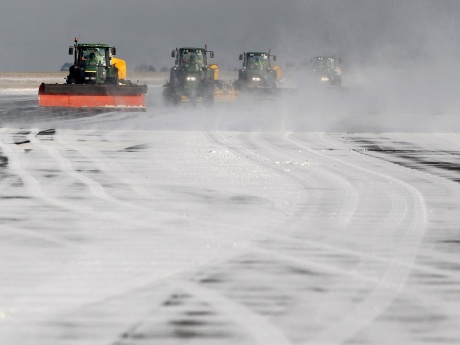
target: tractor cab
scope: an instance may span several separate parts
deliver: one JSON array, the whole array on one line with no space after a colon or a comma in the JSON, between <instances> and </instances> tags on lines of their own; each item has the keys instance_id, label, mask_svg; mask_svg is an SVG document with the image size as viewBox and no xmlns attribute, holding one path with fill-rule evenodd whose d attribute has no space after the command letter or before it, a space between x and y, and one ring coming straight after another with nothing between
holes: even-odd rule
<instances>
[{"instance_id":1,"label":"tractor cab","mask_svg":"<svg viewBox=\"0 0 460 345\"><path fill-rule=\"evenodd\" d=\"M181 48L172 51L171 56L176 58L175 67L188 72L196 72L201 71L207 69L207 48ZM209 51L211 59L214 57L214 53L211 51Z\"/></svg>"},{"instance_id":2,"label":"tractor cab","mask_svg":"<svg viewBox=\"0 0 460 345\"><path fill-rule=\"evenodd\" d=\"M82 45L77 48L78 50L78 60L77 64L81 67L94 66L101 66L106 67L110 65L110 61L106 61L108 60L106 56L106 50L102 47L98 47Z\"/></svg>"},{"instance_id":3,"label":"tractor cab","mask_svg":"<svg viewBox=\"0 0 460 345\"><path fill-rule=\"evenodd\" d=\"M69 74L67 78L67 84L111 84L116 83L117 77L117 71L116 67L112 65L112 56L116 54L116 49L105 44L90 44L78 43L78 39L75 39L74 46L69 47L69 55L74 55L74 64L69 69Z\"/></svg>"},{"instance_id":4,"label":"tractor cab","mask_svg":"<svg viewBox=\"0 0 460 345\"><path fill-rule=\"evenodd\" d=\"M239 59L243 61L243 68L251 70L260 71L266 69L271 69L271 57L275 62L277 57L269 53L257 52L247 52L249 53L240 54Z\"/></svg>"},{"instance_id":5,"label":"tractor cab","mask_svg":"<svg viewBox=\"0 0 460 345\"><path fill-rule=\"evenodd\" d=\"M190 69L196 68L197 71L202 70L203 66L207 66L207 62L206 53L201 49L181 49L179 55L180 53L179 59L180 65L179 63L180 68L187 69L192 72L194 71Z\"/></svg>"}]
</instances>

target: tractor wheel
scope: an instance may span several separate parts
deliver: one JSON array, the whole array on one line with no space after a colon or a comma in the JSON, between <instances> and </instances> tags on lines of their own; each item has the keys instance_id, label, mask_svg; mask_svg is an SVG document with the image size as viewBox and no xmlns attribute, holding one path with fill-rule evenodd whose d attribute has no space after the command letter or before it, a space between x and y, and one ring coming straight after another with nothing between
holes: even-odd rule
<instances>
[{"instance_id":1,"label":"tractor wheel","mask_svg":"<svg viewBox=\"0 0 460 345\"><path fill-rule=\"evenodd\" d=\"M172 101L173 105L177 106L178 105L180 104L181 100L181 95L178 93L174 93L172 97Z\"/></svg>"},{"instance_id":2,"label":"tractor wheel","mask_svg":"<svg viewBox=\"0 0 460 345\"><path fill-rule=\"evenodd\" d=\"M164 86L164 88L162 92L162 96L164 105L167 106L171 105L170 92L170 88L166 86Z\"/></svg>"},{"instance_id":3,"label":"tractor wheel","mask_svg":"<svg viewBox=\"0 0 460 345\"><path fill-rule=\"evenodd\" d=\"M179 81L176 75L171 79L170 88L170 97L173 105L177 105L180 104L181 100L181 90Z\"/></svg>"},{"instance_id":4,"label":"tractor wheel","mask_svg":"<svg viewBox=\"0 0 460 345\"><path fill-rule=\"evenodd\" d=\"M205 86L203 98L203 103L207 105L211 105L214 104L214 97L215 87L213 83L207 83L207 85Z\"/></svg>"},{"instance_id":5,"label":"tractor wheel","mask_svg":"<svg viewBox=\"0 0 460 345\"><path fill-rule=\"evenodd\" d=\"M175 91L174 93L174 89L170 87L165 87L163 90L162 97L163 95L163 101L165 106L178 105L180 102L180 95L178 95Z\"/></svg>"}]
</instances>

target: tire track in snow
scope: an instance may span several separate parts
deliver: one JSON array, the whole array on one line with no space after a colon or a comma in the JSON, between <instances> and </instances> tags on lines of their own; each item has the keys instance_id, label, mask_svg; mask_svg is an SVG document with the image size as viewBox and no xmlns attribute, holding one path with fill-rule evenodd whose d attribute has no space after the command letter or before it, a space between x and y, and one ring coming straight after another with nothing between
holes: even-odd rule
<instances>
[{"instance_id":1,"label":"tire track in snow","mask_svg":"<svg viewBox=\"0 0 460 345\"><path fill-rule=\"evenodd\" d=\"M150 216L152 210L141 205L118 199L108 194L104 186L95 180L75 170L71 161L62 155L58 150L51 146L43 143L36 137L38 130L33 130L27 137L33 145L42 149L47 152L49 156L58 162L62 172L85 185L93 196L97 199L105 201L106 203L121 207L122 210L133 210L137 215L125 211L121 212L111 212L104 217L105 212L98 212L94 210L85 208L85 213L98 218L110 218L126 224L130 224L145 227L151 227L152 223ZM71 147L89 158L91 163L104 169L110 170L106 164L98 162L97 158L91 157L89 152L82 150L77 147ZM164 211L161 216L169 217ZM59 201L65 205L70 202ZM156 217L160 213L156 211ZM143 192L145 197L145 190Z\"/></svg>"},{"instance_id":2,"label":"tire track in snow","mask_svg":"<svg viewBox=\"0 0 460 345\"><path fill-rule=\"evenodd\" d=\"M64 133L56 135L57 142L81 154L93 163L96 167L99 170L107 175L111 176L126 185L141 198L150 199L154 196L142 185L135 180L126 178L119 173L121 171L126 172L124 168L119 164L113 161L108 162L108 159L101 153L87 146L77 144L75 140L69 139L73 137L69 131L64 132ZM117 172L115 172L113 167L115 167Z\"/></svg>"},{"instance_id":3,"label":"tire track in snow","mask_svg":"<svg viewBox=\"0 0 460 345\"><path fill-rule=\"evenodd\" d=\"M6 144L3 139L9 135L8 130L4 128L0 128L0 146L5 155L8 157L8 162L9 170L18 178L11 177L4 181L6 187L8 182L15 183L18 179L22 181L26 190L30 195L33 198L39 199L48 204L61 209L63 206L60 202L50 197L45 193L44 193L38 180L28 173L23 167L21 161L21 155L24 154L24 150L19 147L15 144ZM36 238L60 245L65 246L74 246L72 242L67 240L64 240L56 236L48 235L41 233L37 233L33 231L24 230L14 226L9 226L7 227L3 227L2 231L7 231L13 233L19 233L25 236Z\"/></svg>"},{"instance_id":4,"label":"tire track in snow","mask_svg":"<svg viewBox=\"0 0 460 345\"><path fill-rule=\"evenodd\" d=\"M213 140L229 149L233 150L239 155L258 164L262 164L276 173L293 180L297 184L306 191L311 187L315 185L318 181L312 183L300 176L294 176L291 172L286 172L284 168L277 163L279 160L270 159L262 156L252 150L248 149L244 146L234 144L221 133L218 133L219 138L213 136ZM361 256L362 252L352 250L333 245L326 244L316 241L302 239L303 243L308 243L309 246L324 249L330 252L338 252L357 256ZM340 212L341 222L348 223L351 216L356 208L357 197L351 198L350 206L344 206L346 211ZM291 237L277 233L263 231L258 233L276 241L281 241L297 243L297 241ZM288 221L284 220L290 227L302 221L300 216L307 211L302 208L289 215L295 221ZM328 176L341 181L346 184L348 192L355 196L356 193L349 182L331 172L325 172Z\"/></svg>"},{"instance_id":5,"label":"tire track in snow","mask_svg":"<svg viewBox=\"0 0 460 345\"><path fill-rule=\"evenodd\" d=\"M217 133L216 135L209 133L210 139L230 150L235 150L241 156L259 163L266 163L267 167L277 172L286 176L292 177L277 166L275 161L260 155L254 151L246 148L245 146L237 145L229 140L223 133ZM337 252L345 255L349 255L359 257L364 257L369 260L381 263L386 262L386 259L370 254L366 254L360 251L355 250L321 242L303 239L302 243L312 248L321 248L329 252ZM350 208L345 206L346 212L339 212L344 222L348 223L357 207L357 196L355 190L348 181L334 173L330 172L327 174L334 178L340 178L348 186L347 192L351 191L353 196ZM392 209L389 226L393 227L401 222L404 213L397 212L398 208L407 207L401 198L396 198L392 201L394 206ZM267 231L257 231L261 235L266 236L276 241L284 241L293 245L299 241L290 237L273 233L267 234ZM348 271L342 270L330 265L319 264L321 268L341 274L347 274ZM415 269L428 273L438 272L426 266L418 265ZM287 261L297 261L299 265L303 265L298 259L288 256L284 256ZM308 188L305 181L299 178L295 180L303 187ZM305 267L313 268L315 263L304 263ZM362 279L375 283L375 279L371 278L362 277ZM391 197L395 194L385 190L383 192ZM284 255L276 254L280 259ZM305 210L300 210L297 215L303 212ZM408 265L413 268L413 262ZM326 160L329 160L329 156L325 156ZM310 148L305 151L311 151ZM253 248L249 250L257 250Z\"/></svg>"},{"instance_id":6,"label":"tire track in snow","mask_svg":"<svg viewBox=\"0 0 460 345\"><path fill-rule=\"evenodd\" d=\"M289 255L283 253L260 250L251 247L248 252L253 253L257 253L268 257L275 258L279 261L295 265L297 267L311 269L318 271L324 271L341 275L350 275L357 279L367 281L365 282L375 284L379 281L377 280L355 272L351 272L331 265L312 262L307 262L299 258ZM287 174L282 168L276 166L274 161L265 157L261 156L253 151L246 148L246 144L242 146L231 143L220 133L221 138L213 138L215 142L226 147L236 152L247 159L264 164L278 173L282 174L290 179L293 179L304 188L309 188L301 178L293 176L291 173ZM325 246L318 243L309 243L326 250L330 253L337 253L337 250L362 257L362 253L349 251L345 251L333 246ZM347 223L356 207L356 199L352 199L352 206L347 208L348 210L343 217ZM265 234L266 237L280 239L281 241L286 240L286 236L275 236ZM342 180L343 178L337 177L337 175L332 174L333 177ZM305 210L300 209L297 213L301 213ZM347 184L348 188L351 188L349 184Z\"/></svg>"},{"instance_id":7,"label":"tire track in snow","mask_svg":"<svg viewBox=\"0 0 460 345\"><path fill-rule=\"evenodd\" d=\"M122 332L122 336L113 344L120 345L137 343L138 339L143 339L147 342L154 340L161 342L176 344L177 335L173 333L188 332L201 343L206 344L216 341L220 344L235 343L231 338L226 338L223 334L216 336L219 328L224 328L229 321L231 329L238 332L239 336L246 338L242 340L238 338L238 342L268 345L287 345L292 344L282 332L264 317L241 304L211 289L206 288L192 280L177 277L173 280L169 280L165 285L157 286L155 296L150 293L142 298L153 300L156 307L150 307L141 320L136 321L126 330ZM169 335L167 330L158 330L164 322L167 326L176 325L177 329ZM201 320L186 317L187 311L193 314L203 314ZM198 302L205 302L213 312L208 311ZM184 304L187 299L189 305L179 305ZM194 302L199 305L190 306ZM175 306L180 310L174 310Z\"/></svg>"},{"instance_id":8,"label":"tire track in snow","mask_svg":"<svg viewBox=\"0 0 460 345\"><path fill-rule=\"evenodd\" d=\"M23 182L26 191L29 197L36 199L56 208L78 213L97 219L106 219L107 217L104 213L96 212L92 208L83 206L79 203L72 203L52 197L49 193L45 192L40 182L23 167L22 156L25 152L24 149L20 148L12 139L6 140L11 134L7 128L0 128L0 146L8 159L8 165L9 169L17 178L10 177L8 181L15 183L18 179ZM60 237L28 230L9 225L8 227L4 227L5 231L33 238L40 239L45 241L63 246L72 247L78 246L70 240L65 240ZM56 156L63 171L72 171L70 163L66 160L61 158L57 155ZM28 135L28 139L34 144L38 146L42 146L40 142L35 137L39 130L34 130ZM128 222L125 218L112 215L112 218L118 219L121 222ZM99 188L95 187L94 190L95 194L98 195ZM13 144L6 144L4 141L13 142ZM136 220L131 222L139 224ZM139 223L145 227L145 223ZM4 181L2 184L8 182Z\"/></svg>"},{"instance_id":9,"label":"tire track in snow","mask_svg":"<svg viewBox=\"0 0 460 345\"><path fill-rule=\"evenodd\" d=\"M138 202L121 200L112 196L106 192L106 188L99 182L84 175L73 168L72 163L57 150L50 146L42 143L38 139L30 137L29 140L33 143L43 148L49 152L51 157L58 161L64 167L63 171L73 177L78 179L92 190L95 197L126 209L135 211L139 216L134 217L130 212L124 212L117 215L121 222L140 226L149 227L158 222L160 217L166 222L171 221L175 221L174 214L167 211L158 210L156 207L153 213L151 208L144 205L159 203L158 199L144 186L138 183L139 179L135 177L127 178L120 175L120 171L122 172L126 171L121 165L108 158L103 154L85 145L76 143L74 138L69 140L69 130L61 134L56 134L56 140L60 147L69 148L87 159L89 163L106 176L110 176L114 179L115 183L121 183L131 189L135 194L141 198ZM202 232L196 233L191 233L187 232L186 235L206 240L215 244L220 244L220 240L216 238L210 239L208 235ZM115 133L116 138L122 137L125 131L117 130L109 133ZM113 171L115 166L117 172ZM243 229L236 229L236 231L242 230Z\"/></svg>"},{"instance_id":10,"label":"tire track in snow","mask_svg":"<svg viewBox=\"0 0 460 345\"><path fill-rule=\"evenodd\" d=\"M397 171L405 171L408 175L408 182L415 185L420 192L427 196L427 206L429 213L424 246L422 247L412 268L414 272L411 288L418 292L409 297L417 300L417 303L433 313L444 316L446 322L460 319L460 312L447 296L453 292L447 286L460 283L460 276L458 269L458 258L455 241L458 237L458 231L454 221L450 220L446 223L451 225L445 226L444 220L452 218L458 220L458 206L456 202L460 196L460 186L436 167L430 171L427 166L421 169L416 165L408 164L399 158L399 152L405 152L408 146L412 153L405 158L410 161L421 159L426 159L427 155L435 158L435 163L439 160L452 162L459 157L458 149L460 145L454 141L459 135L447 134L443 135L439 134L422 135L418 134L386 134L386 139L382 144L391 150L383 155L378 152L355 150L356 144L361 144L361 136L357 135L344 136L345 143L335 138L328 138L328 142L354 152L354 154L362 156L365 161L383 161L385 165L390 164ZM382 139L377 138L365 140L366 144L380 144ZM422 287L428 285L432 287L431 292L428 296ZM437 215L439 208L444 209L440 216ZM452 239L454 243L450 244L448 239ZM414 289L414 281L418 283ZM353 140L350 146L349 139ZM450 148L447 152L446 147Z\"/></svg>"},{"instance_id":11,"label":"tire track in snow","mask_svg":"<svg viewBox=\"0 0 460 345\"><path fill-rule=\"evenodd\" d=\"M431 184L427 187L439 191L439 195L445 197L447 189L450 192L460 194L460 188L459 184L447 179L443 176L436 175L428 171L422 170L404 165L401 165L400 162L394 162L388 157L376 156L371 154L367 151L362 152L353 150L353 152L369 159L380 161L387 163L393 164L401 169L409 169L412 173L419 176L419 181L426 180L430 180ZM458 257L449 253L440 252L436 252L428 248L423 251L423 255L430 255L434 258L442 258L442 260L454 263L458 263ZM438 145L440 141L450 142L450 146L456 144L460 149L460 144L455 143L455 134L453 139L451 135L442 135L442 140L435 140L434 143ZM430 146L433 142L421 139L426 137L424 136L420 139L416 138L415 142L422 147L430 148L434 150L438 149ZM345 147L346 144L333 138L328 138L328 142L335 145L343 145L345 150L351 150L350 146ZM426 266L429 271L437 272L439 274L451 274L451 272L440 270L435 271ZM414 145L412 141L405 143L408 145ZM457 231L453 232L451 231L452 235L456 235ZM445 185L443 189L439 188ZM444 144L443 147L448 146Z\"/></svg>"},{"instance_id":12,"label":"tire track in snow","mask_svg":"<svg viewBox=\"0 0 460 345\"><path fill-rule=\"evenodd\" d=\"M376 318L382 314L398 295L404 285L407 277L411 270L412 264L416 256L418 247L424 234L427 218L424 199L420 192L412 186L403 181L343 160L343 159L324 154L316 151L311 152L357 170L394 183L398 185L404 190L408 191L410 196L410 204L414 207L415 213L410 221L398 247L389 263L386 271L378 285L374 288L372 292L367 296L343 318L329 326L323 331L312 337L312 343L317 344L341 344L351 339L360 331L373 322ZM287 134L286 139L304 149L309 150L305 145L291 138L292 134ZM401 221L400 217L397 221Z\"/></svg>"},{"instance_id":13,"label":"tire track in snow","mask_svg":"<svg viewBox=\"0 0 460 345\"><path fill-rule=\"evenodd\" d=\"M296 179L302 188L308 189L315 186L318 183L319 179L324 179L326 175L328 179L337 181L340 186L343 190L342 194L346 196L345 201L340 205L340 209L334 217L341 225L346 226L355 212L359 201L359 197L355 187L350 182L342 176L334 172L323 169L320 174L316 173L315 177L317 181L313 183L306 181L303 175L305 171L294 171L293 169L303 165L294 163L302 163L304 155L301 151L296 150L297 158L293 157L291 152L289 155L285 154L282 160L278 159L274 161L271 159L267 159L273 164L282 164L287 167L287 171L285 171L285 176L292 179ZM254 139L249 143L252 145L256 145L264 148L264 152L271 152L271 154L278 156L284 152L280 148L285 146L280 140L284 138L278 137L268 139L264 136L260 139L256 140L256 136L252 134L251 138ZM313 166L317 165L321 167L322 163L313 162ZM312 178L312 174L316 172L314 170L310 172L309 177ZM301 210L298 214L302 213L305 210ZM262 140L264 141L263 146L261 146ZM275 144L274 140L279 140ZM306 164L307 168L310 165Z\"/></svg>"},{"instance_id":14,"label":"tire track in snow","mask_svg":"<svg viewBox=\"0 0 460 345\"><path fill-rule=\"evenodd\" d=\"M412 250L418 246L413 247L409 245L415 235L420 240L423 233L424 226L423 226L426 213L421 195L412 187L385 175L382 175L368 169L364 169L354 165L347 164L355 169L363 170L368 174L387 180L389 179L402 185L405 190L409 190L410 197L409 198L410 206L418 204L423 216L420 222L412 221L409 231L405 233L403 240L402 250L391 260L388 271L384 274L382 281L372 278L366 279L366 274L360 274L358 269L364 269L360 266L354 270L357 276L372 283L377 286L365 301L355 308L354 319L356 321L350 323L349 319L343 320L332 327L328 327L326 331L318 335L317 340L335 343L340 343L350 338L380 315L393 300L401 289L408 273L411 268L416 253ZM382 229L386 230L398 227L403 221L407 213L407 202L402 195L387 192L392 207L388 219ZM355 254L361 258L365 257L383 264L389 264L384 258L373 258L369 255L356 252ZM250 150L244 149L237 148L249 154L252 158L256 157L261 161L269 162L270 160L257 154ZM367 312L367 307L376 303L379 300L381 308L377 310L374 307L373 312ZM225 147L235 149L235 145L227 143ZM330 156L318 154L323 158L327 160L331 160ZM311 149L300 144L301 148L307 151ZM291 140L286 137L292 144L299 145L299 143ZM343 161L331 158L337 162L343 163ZM350 211L356 208L351 206ZM350 218L350 214L348 214L347 220Z\"/></svg>"},{"instance_id":15,"label":"tire track in snow","mask_svg":"<svg viewBox=\"0 0 460 345\"><path fill-rule=\"evenodd\" d=\"M107 193L102 185L96 181L75 170L72 163L68 159L63 156L54 148L48 145L43 144L40 140L36 138L38 130L33 130L27 137L29 141L37 147L41 148L47 152L48 152L49 156L56 160L59 164L61 170L68 175L86 185L91 194L95 197L106 201L110 203L118 204L119 206L126 207L132 207L132 205L114 198L107 194Z\"/></svg>"},{"instance_id":16,"label":"tire track in snow","mask_svg":"<svg viewBox=\"0 0 460 345\"><path fill-rule=\"evenodd\" d=\"M403 219L405 212L399 211L407 207L402 197L388 191L384 189L383 193L387 195L392 205L391 211L384 221L387 224L380 225L381 228L386 229L390 229L395 227L400 224ZM332 172L321 172L328 175L333 178L338 178L341 182L341 186L344 182L348 187L347 192L344 194L348 195L350 191L355 198L352 197L351 207L344 207L349 211L345 213L345 223L348 223L353 214L357 207L356 194L355 188L352 188L348 180L342 176L338 176L338 174L331 171ZM334 251L338 250L340 251L341 249L336 246L330 246ZM276 147L281 147L285 145L280 144L276 144ZM361 256L360 252L354 251L355 254ZM351 254L351 250L342 250ZM279 150L275 151L275 153L279 154ZM374 261L380 261L377 257ZM301 148L305 150L307 148L303 147ZM272 139L270 143L273 143L273 139ZM338 212L339 216L342 212ZM309 186L304 186L307 188ZM339 220L341 217L338 217ZM306 151L310 151L309 149Z\"/></svg>"},{"instance_id":17,"label":"tire track in snow","mask_svg":"<svg viewBox=\"0 0 460 345\"><path fill-rule=\"evenodd\" d=\"M200 298L209 302L225 315L229 316L238 324L250 334L251 338L256 341L256 344L265 345L287 345L291 344L283 332L266 318L253 311L240 303L234 301L213 290L205 288L201 285L188 283L184 281L180 283L181 287L186 289L186 291Z\"/></svg>"},{"instance_id":18,"label":"tire track in snow","mask_svg":"<svg viewBox=\"0 0 460 345\"><path fill-rule=\"evenodd\" d=\"M30 197L38 199L48 204L57 208L84 215L94 219L104 220L109 219L124 224L134 225L144 227L152 227L150 219L127 217L122 213L99 211L80 202L71 202L53 197L43 190L41 183L23 167L22 158L20 155L24 153L23 149L14 144L9 145L2 142L1 145L9 160L9 167L24 183L25 188ZM41 148L59 163L60 167L63 172L87 186L90 192L95 198L103 200L110 204L114 204L123 208L128 207L137 211L139 206L113 198L105 192L104 188L97 182L79 173L73 169L72 164L68 159L59 154L57 150L43 143L35 137L39 130L34 128L27 137L31 144ZM7 130L2 128L1 131L2 137L10 135ZM145 210L150 212L152 210Z\"/></svg>"}]
</instances>

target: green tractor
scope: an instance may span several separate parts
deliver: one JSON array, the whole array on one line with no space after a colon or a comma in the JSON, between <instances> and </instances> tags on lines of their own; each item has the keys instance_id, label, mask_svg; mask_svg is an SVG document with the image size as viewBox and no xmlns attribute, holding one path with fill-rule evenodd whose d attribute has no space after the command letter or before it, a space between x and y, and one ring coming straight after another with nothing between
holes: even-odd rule
<instances>
[{"instance_id":1,"label":"green tractor","mask_svg":"<svg viewBox=\"0 0 460 345\"><path fill-rule=\"evenodd\" d=\"M341 62L341 59L334 56L317 56L310 59L312 66L312 72L315 79L322 85L326 86L341 87L341 77L342 71L340 66Z\"/></svg>"},{"instance_id":2,"label":"green tractor","mask_svg":"<svg viewBox=\"0 0 460 345\"><path fill-rule=\"evenodd\" d=\"M243 67L239 70L238 79L235 83L235 88L241 92L252 92L257 93L272 94L276 93L278 81L279 73L277 69L273 67L271 61L276 61L276 56L271 54L270 52L246 52L239 55L239 60L243 61Z\"/></svg>"},{"instance_id":3,"label":"green tractor","mask_svg":"<svg viewBox=\"0 0 460 345\"><path fill-rule=\"evenodd\" d=\"M69 74L66 80L67 84L110 84L114 85L118 83L118 68L112 64L112 55L116 55L116 47L110 47L106 44L86 44L78 43L77 37L75 40L74 46L69 47L69 55L74 55L74 63L69 69Z\"/></svg>"},{"instance_id":4,"label":"green tractor","mask_svg":"<svg viewBox=\"0 0 460 345\"><path fill-rule=\"evenodd\" d=\"M116 49L105 44L79 44L76 37L73 45L69 49L69 54L74 56L74 62L69 68L69 73L64 84L48 84L42 83L39 88L38 95L39 106L44 107L67 108L82 108L86 109L93 108L126 109L130 111L145 110L145 96L147 92L147 85L134 84L126 79L126 61L113 57L116 53Z\"/></svg>"},{"instance_id":5,"label":"green tractor","mask_svg":"<svg viewBox=\"0 0 460 345\"><path fill-rule=\"evenodd\" d=\"M196 104L197 100L201 99L204 104L213 104L214 100L214 76L215 70L208 66L207 55L209 53L210 58L214 58L214 51L207 51L207 46L204 48L183 48L172 50L171 57L175 58L175 66L170 69L170 79L163 87L163 99L166 105L176 105L183 101L189 100L191 104Z\"/></svg>"}]
</instances>

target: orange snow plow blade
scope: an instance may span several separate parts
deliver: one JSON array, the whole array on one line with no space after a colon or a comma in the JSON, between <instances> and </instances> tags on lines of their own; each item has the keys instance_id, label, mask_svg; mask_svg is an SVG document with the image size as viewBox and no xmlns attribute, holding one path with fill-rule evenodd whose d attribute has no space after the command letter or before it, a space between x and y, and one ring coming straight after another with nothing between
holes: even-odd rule
<instances>
[{"instance_id":1,"label":"orange snow plow blade","mask_svg":"<svg viewBox=\"0 0 460 345\"><path fill-rule=\"evenodd\" d=\"M124 110L139 111L145 111L145 96L147 89L147 85L100 85L58 84L46 84L42 83L39 88L38 97L39 106L44 107L84 108L110 108Z\"/></svg>"}]
</instances>

